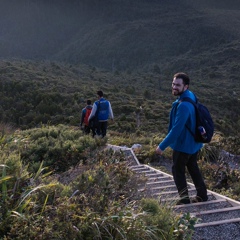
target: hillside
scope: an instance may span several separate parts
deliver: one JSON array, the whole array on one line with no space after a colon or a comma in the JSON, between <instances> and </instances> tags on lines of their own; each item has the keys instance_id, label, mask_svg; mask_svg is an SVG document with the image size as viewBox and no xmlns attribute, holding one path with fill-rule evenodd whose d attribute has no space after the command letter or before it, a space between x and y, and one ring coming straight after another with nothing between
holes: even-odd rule
<instances>
[{"instance_id":1,"label":"hillside","mask_svg":"<svg viewBox=\"0 0 240 240\"><path fill-rule=\"evenodd\" d=\"M190 89L195 91L201 102L206 103L212 113L216 127L216 131L221 133L226 137L231 137L234 144L239 144L238 136L240 131L239 104L240 85L238 80L239 72L240 40L239 2L235 0L228 1L200 0L167 1L147 0L108 0L100 1L96 0L82 1L75 0L27 1L22 2L15 0L9 1L3 0L0 11L0 55L2 60L0 64L0 121L24 129L39 126L43 123L59 124L64 123L77 126L79 122L80 112L88 98L95 100L95 92L101 88L112 103L116 120L109 128L114 131L127 132L141 131L162 134L166 134L169 110L174 99L169 91L173 73L180 71L187 72L191 79Z\"/></svg>"},{"instance_id":2,"label":"hillside","mask_svg":"<svg viewBox=\"0 0 240 240\"><path fill-rule=\"evenodd\" d=\"M25 129L39 127L43 124L50 124L54 125L63 124L74 126L79 126L81 109L85 106L86 99L96 100L96 91L101 88L105 94L105 97L111 101L115 117L114 123L110 123L109 129L115 132L115 134L136 133L143 136L147 135L148 137L152 135L164 136L167 132L169 113L172 103L175 99L171 94L171 81L172 75L160 74L157 64L148 72L131 72L112 73L104 70L82 65L69 65L52 62L26 61L0 61L0 122L6 123L15 128ZM237 153L239 152L239 100L238 95L233 91L240 92L237 86L232 90L236 82L228 81L223 84L224 79L221 80L213 78L204 79L204 81L197 81L197 75L193 77L193 82L190 88L196 92L200 100L206 104L212 114L217 132L222 134L226 139L225 146L225 150Z\"/></svg>"},{"instance_id":3,"label":"hillside","mask_svg":"<svg viewBox=\"0 0 240 240\"><path fill-rule=\"evenodd\" d=\"M96 0L82 1L73 0L69 1L65 0L58 1L54 0L48 1L27 1L21 2L16 0L10 1L4 0L1 5L0 16L0 26L1 32L0 45L1 59L13 57L27 59L50 60L61 61L76 64L82 63L111 70L123 70L141 68L154 64L158 64L164 67L168 66L177 59L184 59L184 69L192 69L192 65L197 65L196 69L203 68L209 66L209 60L212 67L223 66L223 61L239 61L239 48L240 24L239 17L240 3L235 0L227 1L202 1L198 0L194 1L186 0L181 1L131 0L108 0L100 1Z\"/></svg>"}]
</instances>

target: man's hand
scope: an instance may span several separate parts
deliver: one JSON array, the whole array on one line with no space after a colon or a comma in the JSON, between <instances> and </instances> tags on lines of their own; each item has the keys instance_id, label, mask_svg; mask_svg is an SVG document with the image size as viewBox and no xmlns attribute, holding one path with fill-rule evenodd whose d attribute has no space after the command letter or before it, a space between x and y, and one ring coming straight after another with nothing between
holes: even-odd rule
<instances>
[{"instance_id":1,"label":"man's hand","mask_svg":"<svg viewBox=\"0 0 240 240\"><path fill-rule=\"evenodd\" d=\"M163 153L163 152L159 147L159 145L156 149L156 154L162 155Z\"/></svg>"}]
</instances>

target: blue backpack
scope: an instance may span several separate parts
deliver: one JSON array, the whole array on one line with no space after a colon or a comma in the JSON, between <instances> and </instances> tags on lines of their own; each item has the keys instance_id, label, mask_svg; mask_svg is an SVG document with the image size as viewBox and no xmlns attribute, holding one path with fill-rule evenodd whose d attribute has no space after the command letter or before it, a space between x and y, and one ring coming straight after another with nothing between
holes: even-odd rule
<instances>
[{"instance_id":1,"label":"blue backpack","mask_svg":"<svg viewBox=\"0 0 240 240\"><path fill-rule=\"evenodd\" d=\"M200 103L199 103L197 98L196 97L197 101L195 102L190 98L186 97L181 100L181 101L185 101L189 102L193 104L195 108L196 118L196 127L195 132L194 134L186 124L187 129L191 132L192 136L193 135L196 142L207 143L209 143L211 140L213 136L214 130L214 124L211 116L207 107Z\"/></svg>"}]
</instances>

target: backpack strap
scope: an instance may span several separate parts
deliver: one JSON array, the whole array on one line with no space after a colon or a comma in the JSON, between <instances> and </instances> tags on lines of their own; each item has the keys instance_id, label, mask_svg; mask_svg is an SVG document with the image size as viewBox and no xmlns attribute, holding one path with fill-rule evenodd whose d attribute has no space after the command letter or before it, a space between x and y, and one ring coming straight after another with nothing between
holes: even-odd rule
<instances>
[{"instance_id":1,"label":"backpack strap","mask_svg":"<svg viewBox=\"0 0 240 240\"><path fill-rule=\"evenodd\" d=\"M185 98L181 99L181 103L182 101L186 101L191 103L195 106L193 107L197 107L198 101L197 97L196 99L196 102L189 97L183 97Z\"/></svg>"},{"instance_id":2,"label":"backpack strap","mask_svg":"<svg viewBox=\"0 0 240 240\"><path fill-rule=\"evenodd\" d=\"M192 105L193 103L193 105L195 109L195 113L198 111L196 111L198 100L196 96L195 95L196 99L196 102L190 98L188 97L184 97L184 98L180 100L180 103L184 101L190 102ZM195 133L193 133L191 129L185 124L186 127L189 131L193 137L195 137Z\"/></svg>"}]
</instances>

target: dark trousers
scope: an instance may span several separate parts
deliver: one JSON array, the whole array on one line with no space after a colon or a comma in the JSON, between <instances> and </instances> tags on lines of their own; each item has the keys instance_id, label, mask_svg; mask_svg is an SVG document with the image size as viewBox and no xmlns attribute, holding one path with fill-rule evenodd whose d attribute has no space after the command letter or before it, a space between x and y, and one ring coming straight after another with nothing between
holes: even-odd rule
<instances>
[{"instance_id":1,"label":"dark trousers","mask_svg":"<svg viewBox=\"0 0 240 240\"><path fill-rule=\"evenodd\" d=\"M172 172L174 179L176 185L179 193L180 197L188 197L188 193L186 177L185 172L186 166L194 184L197 191L197 196L203 199L203 200L207 200L207 189L199 169L197 162L197 157L198 153L192 154L182 153L184 152L173 151L173 161Z\"/></svg>"},{"instance_id":2,"label":"dark trousers","mask_svg":"<svg viewBox=\"0 0 240 240\"><path fill-rule=\"evenodd\" d=\"M107 124L108 126L107 121L103 121L105 122L98 122L97 131L96 130L97 135L102 135L102 137L105 137L106 136L107 128Z\"/></svg>"},{"instance_id":3,"label":"dark trousers","mask_svg":"<svg viewBox=\"0 0 240 240\"><path fill-rule=\"evenodd\" d=\"M86 134L90 134L91 130L92 132L92 136L94 137L96 135L95 130L94 128L90 128L90 127L85 125L84 128L85 135Z\"/></svg>"}]
</instances>

